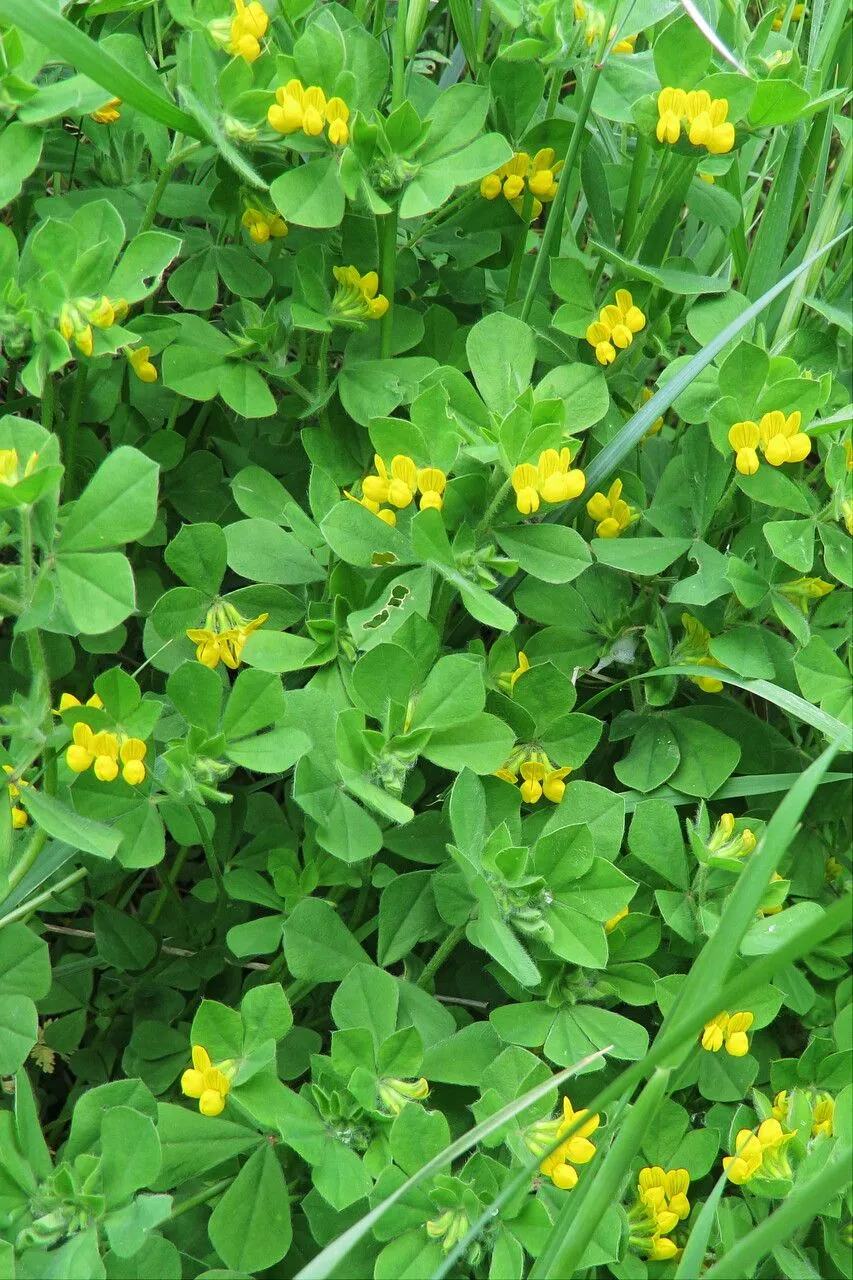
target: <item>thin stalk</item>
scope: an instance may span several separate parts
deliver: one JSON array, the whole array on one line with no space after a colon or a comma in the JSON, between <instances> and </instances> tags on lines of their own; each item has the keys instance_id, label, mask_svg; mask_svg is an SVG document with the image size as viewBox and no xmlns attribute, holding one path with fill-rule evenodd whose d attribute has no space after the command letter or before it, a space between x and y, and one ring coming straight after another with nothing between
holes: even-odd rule
<instances>
[{"instance_id":1,"label":"thin stalk","mask_svg":"<svg viewBox=\"0 0 853 1280\"><path fill-rule=\"evenodd\" d=\"M214 848L205 828L197 805L190 803L190 809L199 837L199 842L203 849L208 868L215 885L220 908L224 905L226 898L223 876Z\"/></svg>"},{"instance_id":2,"label":"thin stalk","mask_svg":"<svg viewBox=\"0 0 853 1280\"><path fill-rule=\"evenodd\" d=\"M189 851L189 846L181 846L178 851L171 874L165 877L163 886L146 921L148 925L154 924L161 913L170 894L175 896L182 907L175 886Z\"/></svg>"},{"instance_id":3,"label":"thin stalk","mask_svg":"<svg viewBox=\"0 0 853 1280\"><path fill-rule=\"evenodd\" d=\"M505 304L507 308L516 300L523 259L526 249L533 205L533 195L528 186L525 190L520 217L521 224L512 255L505 299Z\"/></svg>"},{"instance_id":4,"label":"thin stalk","mask_svg":"<svg viewBox=\"0 0 853 1280\"><path fill-rule=\"evenodd\" d=\"M392 346L395 283L396 274L398 211L396 205L390 213L377 218L377 229L379 241L381 291L388 300L388 308L380 322L380 358L390 358Z\"/></svg>"},{"instance_id":5,"label":"thin stalk","mask_svg":"<svg viewBox=\"0 0 853 1280\"><path fill-rule=\"evenodd\" d=\"M31 695L34 702L40 702L43 708L42 730L46 749L53 729L49 676L40 633L36 627L25 631L25 636L32 674ZM24 615L32 603L34 571L34 553L32 533L32 508L23 506L20 510L20 578L21 611ZM56 791L57 775L55 755L51 750L43 749L44 790L51 795Z\"/></svg>"},{"instance_id":6,"label":"thin stalk","mask_svg":"<svg viewBox=\"0 0 853 1280\"><path fill-rule=\"evenodd\" d=\"M478 526L477 533L488 529L492 519L503 504L507 497L511 487L511 480L506 478L499 488L489 504Z\"/></svg>"},{"instance_id":7,"label":"thin stalk","mask_svg":"<svg viewBox=\"0 0 853 1280\"><path fill-rule=\"evenodd\" d=\"M19 361L10 358L7 363L6 376L6 388L4 400L7 403L13 399L17 381L17 376Z\"/></svg>"},{"instance_id":8,"label":"thin stalk","mask_svg":"<svg viewBox=\"0 0 853 1280\"><path fill-rule=\"evenodd\" d=\"M559 237L562 227L570 177L577 159L586 124L600 76L604 66L609 34L614 21L618 0L611 0L610 8L604 24L595 62L592 68L584 91L558 183L557 193L548 218L528 285L520 317L527 321L545 269L552 255L559 249Z\"/></svg>"},{"instance_id":9,"label":"thin stalk","mask_svg":"<svg viewBox=\"0 0 853 1280\"><path fill-rule=\"evenodd\" d=\"M47 375L44 385L41 398L41 424L44 429L49 432L53 430L54 414L54 383L51 375Z\"/></svg>"},{"instance_id":10,"label":"thin stalk","mask_svg":"<svg viewBox=\"0 0 853 1280\"><path fill-rule=\"evenodd\" d=\"M465 935L465 923L455 927L446 937L425 967L416 984L420 988L426 987Z\"/></svg>"},{"instance_id":11,"label":"thin stalk","mask_svg":"<svg viewBox=\"0 0 853 1280\"><path fill-rule=\"evenodd\" d=\"M63 497L68 501L73 500L77 495L76 472L76 464L78 433L88 374L88 364L81 360L77 365L69 413L64 434L64 450L65 480Z\"/></svg>"},{"instance_id":12,"label":"thin stalk","mask_svg":"<svg viewBox=\"0 0 853 1280\"><path fill-rule=\"evenodd\" d=\"M392 83L391 108L392 112L402 105L405 98L406 66L406 30L408 11L408 0L398 0L392 43Z\"/></svg>"},{"instance_id":13,"label":"thin stalk","mask_svg":"<svg viewBox=\"0 0 853 1280\"><path fill-rule=\"evenodd\" d=\"M201 143L195 142L178 151L177 147L182 135L178 134L175 138L172 152L160 174L145 209L140 226L140 232L149 230L152 226L158 210L159 204L175 170L192 154L201 147Z\"/></svg>"},{"instance_id":14,"label":"thin stalk","mask_svg":"<svg viewBox=\"0 0 853 1280\"><path fill-rule=\"evenodd\" d=\"M187 1198L173 1208L169 1216L170 1221L191 1210L205 1204L214 1197L225 1191L235 1180L236 1175L232 1175L218 1181L211 1186Z\"/></svg>"},{"instance_id":15,"label":"thin stalk","mask_svg":"<svg viewBox=\"0 0 853 1280\"><path fill-rule=\"evenodd\" d=\"M86 868L81 867L51 886L0 918L0 929L18 920L28 917L31 913L54 897L65 891L84 878L89 873Z\"/></svg>"},{"instance_id":16,"label":"thin stalk","mask_svg":"<svg viewBox=\"0 0 853 1280\"><path fill-rule=\"evenodd\" d=\"M48 836L42 829L34 831L27 848L24 854L9 874L7 895L18 886L35 863L48 840Z\"/></svg>"},{"instance_id":17,"label":"thin stalk","mask_svg":"<svg viewBox=\"0 0 853 1280\"><path fill-rule=\"evenodd\" d=\"M630 241L635 228L650 151L649 143L638 133L635 147L626 199L620 238L620 247L624 248Z\"/></svg>"},{"instance_id":18,"label":"thin stalk","mask_svg":"<svg viewBox=\"0 0 853 1280\"><path fill-rule=\"evenodd\" d=\"M318 346L316 396L317 401L322 401L325 396L328 386L330 334L325 333L320 336Z\"/></svg>"}]
</instances>

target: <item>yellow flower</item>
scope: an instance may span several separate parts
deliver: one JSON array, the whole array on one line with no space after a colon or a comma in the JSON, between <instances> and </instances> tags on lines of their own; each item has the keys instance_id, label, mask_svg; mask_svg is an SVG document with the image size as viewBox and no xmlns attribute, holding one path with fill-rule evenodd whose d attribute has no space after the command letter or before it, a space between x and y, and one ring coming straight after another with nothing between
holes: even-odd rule
<instances>
[{"instance_id":1,"label":"yellow flower","mask_svg":"<svg viewBox=\"0 0 853 1280\"><path fill-rule=\"evenodd\" d=\"M499 684L508 692L512 692L517 682L530 668L530 663L524 651L520 650L517 656L517 666L514 671L510 672L504 673L499 677ZM514 777L510 779L514 782Z\"/></svg>"},{"instance_id":2,"label":"yellow flower","mask_svg":"<svg viewBox=\"0 0 853 1280\"><path fill-rule=\"evenodd\" d=\"M605 922L604 927L606 934L613 932L620 922L629 915L629 908L626 906Z\"/></svg>"},{"instance_id":3,"label":"yellow flower","mask_svg":"<svg viewBox=\"0 0 853 1280\"><path fill-rule=\"evenodd\" d=\"M77 307L69 302L65 302L61 308L58 325L61 335L69 343L73 340L78 349L86 356L91 356L93 350L94 342L92 327L90 323L86 322Z\"/></svg>"},{"instance_id":4,"label":"yellow flower","mask_svg":"<svg viewBox=\"0 0 853 1280\"><path fill-rule=\"evenodd\" d=\"M622 488L622 481L618 479L611 485L607 495L597 491L587 503L587 511L590 517L597 522L596 529L597 536L603 538L616 538L639 519L639 511L633 508L621 498Z\"/></svg>"},{"instance_id":5,"label":"yellow flower","mask_svg":"<svg viewBox=\"0 0 853 1280\"><path fill-rule=\"evenodd\" d=\"M756 451L760 441L760 433L758 425L751 421L744 421L733 424L728 433L728 440L730 445L736 452L736 468L741 475L752 475L756 473L759 467L759 459Z\"/></svg>"},{"instance_id":6,"label":"yellow flower","mask_svg":"<svg viewBox=\"0 0 853 1280\"><path fill-rule=\"evenodd\" d=\"M669 1235L690 1214L690 1204L687 1196L690 1180L687 1169L665 1170L659 1166L641 1168L638 1176L636 1201L628 1214L631 1230L629 1242L644 1250L650 1259L663 1260L673 1257L680 1251Z\"/></svg>"},{"instance_id":7,"label":"yellow flower","mask_svg":"<svg viewBox=\"0 0 853 1280\"><path fill-rule=\"evenodd\" d=\"M731 1015L729 1019L725 1034L725 1045L726 1051L730 1056L737 1057L745 1056L749 1050L749 1040L747 1034L754 1020L754 1015L750 1012L738 1012Z\"/></svg>"},{"instance_id":8,"label":"yellow flower","mask_svg":"<svg viewBox=\"0 0 853 1280\"><path fill-rule=\"evenodd\" d=\"M502 186L502 181L498 172L494 172L486 175L481 181L480 186L480 193L482 197L490 201L495 199L501 194Z\"/></svg>"},{"instance_id":9,"label":"yellow flower","mask_svg":"<svg viewBox=\"0 0 853 1280\"><path fill-rule=\"evenodd\" d=\"M796 411L787 416L780 410L775 410L763 415L759 424L761 443L765 458L773 466L803 461L809 454L812 442L807 434L799 430L801 423L801 413Z\"/></svg>"},{"instance_id":10,"label":"yellow flower","mask_svg":"<svg viewBox=\"0 0 853 1280\"><path fill-rule=\"evenodd\" d=\"M152 383L157 381L157 368L150 359L151 349L147 344L133 348L125 348L128 361L136 376L143 382Z\"/></svg>"},{"instance_id":11,"label":"yellow flower","mask_svg":"<svg viewBox=\"0 0 853 1280\"><path fill-rule=\"evenodd\" d=\"M668 1237L655 1235L650 1243L650 1247L648 1257L652 1260L668 1260L676 1256L680 1252L674 1241Z\"/></svg>"},{"instance_id":12,"label":"yellow flower","mask_svg":"<svg viewBox=\"0 0 853 1280\"><path fill-rule=\"evenodd\" d=\"M704 146L711 155L721 155L730 152L734 144L735 136L734 126L727 121L728 103L726 99L710 99L706 93L707 105L703 102L692 113L688 101L688 113L690 124L688 137L691 144L697 146Z\"/></svg>"},{"instance_id":13,"label":"yellow flower","mask_svg":"<svg viewBox=\"0 0 853 1280\"><path fill-rule=\"evenodd\" d=\"M267 30L269 22L268 16L262 4L255 0L246 5L243 0L234 0L236 13L230 24L230 39L226 47L229 52L250 64L257 60L261 53L260 42Z\"/></svg>"},{"instance_id":14,"label":"yellow flower","mask_svg":"<svg viewBox=\"0 0 853 1280\"><path fill-rule=\"evenodd\" d=\"M746 1184L760 1169L764 1157L760 1139L748 1129L741 1129L737 1134L732 1155L724 1157L722 1163L730 1181L739 1186Z\"/></svg>"},{"instance_id":15,"label":"yellow flower","mask_svg":"<svg viewBox=\"0 0 853 1280\"><path fill-rule=\"evenodd\" d=\"M288 235L289 229L285 221L279 214L249 205L245 210L241 218L242 225L246 228L251 239L257 244L264 244L271 238L282 238Z\"/></svg>"},{"instance_id":16,"label":"yellow flower","mask_svg":"<svg viewBox=\"0 0 853 1280\"><path fill-rule=\"evenodd\" d=\"M192 1045L192 1068L186 1070L181 1076L181 1089L185 1096L198 1100L199 1110L203 1115L210 1117L217 1116L224 1110L226 1097L231 1087L229 1078L220 1067L213 1064L207 1051L201 1045Z\"/></svg>"},{"instance_id":17,"label":"yellow flower","mask_svg":"<svg viewBox=\"0 0 853 1280\"><path fill-rule=\"evenodd\" d=\"M537 468L531 464L527 463L515 466L511 476L512 486L516 494L516 503L518 511L524 515L534 514L540 507L540 498L538 487L539 478Z\"/></svg>"},{"instance_id":18,"label":"yellow flower","mask_svg":"<svg viewBox=\"0 0 853 1280\"><path fill-rule=\"evenodd\" d=\"M545 765L538 759L529 759L520 764L520 771L523 781L520 787L522 799L529 804L536 804L543 794L543 788L542 784L546 773Z\"/></svg>"},{"instance_id":19,"label":"yellow flower","mask_svg":"<svg viewBox=\"0 0 853 1280\"><path fill-rule=\"evenodd\" d=\"M531 172L528 181L529 191L543 203L552 202L557 192L557 178L563 166L563 162L554 163L556 154L554 148L543 148L538 151L533 159Z\"/></svg>"},{"instance_id":20,"label":"yellow flower","mask_svg":"<svg viewBox=\"0 0 853 1280\"><path fill-rule=\"evenodd\" d=\"M717 1052L722 1048L728 1023L729 1017L727 1013L723 1012L716 1015L705 1023L701 1039L702 1048L710 1052Z\"/></svg>"},{"instance_id":21,"label":"yellow flower","mask_svg":"<svg viewBox=\"0 0 853 1280\"><path fill-rule=\"evenodd\" d=\"M204 627L186 630L186 635L196 646L196 658L200 662L214 670L221 660L229 669L236 669L241 661L242 650L248 637L268 619L268 613L262 613L256 619L246 620L232 605L220 600L208 611Z\"/></svg>"},{"instance_id":22,"label":"yellow flower","mask_svg":"<svg viewBox=\"0 0 853 1280\"><path fill-rule=\"evenodd\" d=\"M589 1116L586 1110L574 1111L569 1098L563 1097L563 1118L558 1125L555 1137L562 1137L576 1120L583 1119L581 1127L541 1161L540 1170L556 1187L567 1190L573 1188L579 1179L574 1165L589 1163L595 1154L596 1148L589 1139L599 1126L600 1118L598 1114Z\"/></svg>"},{"instance_id":23,"label":"yellow flower","mask_svg":"<svg viewBox=\"0 0 853 1280\"><path fill-rule=\"evenodd\" d=\"M339 267L335 266L332 271L338 284L332 303L332 310L341 321L348 323L359 323L366 320L381 318L388 310L389 303L387 298L378 292L378 275L374 270L362 276L354 266Z\"/></svg>"},{"instance_id":24,"label":"yellow flower","mask_svg":"<svg viewBox=\"0 0 853 1280\"><path fill-rule=\"evenodd\" d=\"M348 123L350 112L345 102L339 97L333 97L325 103L325 116L328 126L327 136L332 145L339 146L345 145L349 139Z\"/></svg>"},{"instance_id":25,"label":"yellow flower","mask_svg":"<svg viewBox=\"0 0 853 1280\"><path fill-rule=\"evenodd\" d=\"M279 133L286 135L301 131L303 122L303 101L306 90L299 79L291 79L286 85L278 87L275 92L276 103L269 108L267 115L268 122Z\"/></svg>"},{"instance_id":26,"label":"yellow flower","mask_svg":"<svg viewBox=\"0 0 853 1280\"><path fill-rule=\"evenodd\" d=\"M749 855L756 848L757 840L752 830L747 828L735 835L735 819L732 813L723 813L718 821L706 846L707 851L711 856L737 858Z\"/></svg>"},{"instance_id":27,"label":"yellow flower","mask_svg":"<svg viewBox=\"0 0 853 1280\"><path fill-rule=\"evenodd\" d=\"M527 185L534 198L530 212L531 219L538 217L544 204L554 200L557 190L557 179L563 167L563 161L555 162L555 149L546 147L539 150L533 158L527 152L515 152L511 159L495 171L485 176L480 183L480 193L486 200L494 200L502 193L520 215L523 211L523 196Z\"/></svg>"},{"instance_id":28,"label":"yellow flower","mask_svg":"<svg viewBox=\"0 0 853 1280\"><path fill-rule=\"evenodd\" d=\"M543 500L550 504L562 503L578 497L582 493L585 486L585 475L580 469L569 469L571 460L570 450L564 446L559 452L552 448L541 452L537 466L538 490Z\"/></svg>"},{"instance_id":29,"label":"yellow flower","mask_svg":"<svg viewBox=\"0 0 853 1280\"><path fill-rule=\"evenodd\" d=\"M39 455L36 451L31 453L24 468L21 472L19 455L15 449L0 449L0 485L11 487L17 485L21 479L25 478L33 473L38 462Z\"/></svg>"},{"instance_id":30,"label":"yellow flower","mask_svg":"<svg viewBox=\"0 0 853 1280\"><path fill-rule=\"evenodd\" d=\"M674 144L679 140L681 129L681 120L686 114L686 95L683 89L670 87L664 87L658 95L657 104L659 117L656 129L656 135L659 142L664 143Z\"/></svg>"},{"instance_id":31,"label":"yellow flower","mask_svg":"<svg viewBox=\"0 0 853 1280\"><path fill-rule=\"evenodd\" d=\"M97 299L81 298L77 300L77 306L84 315L89 323L99 328L109 328L116 322L115 310L109 298L104 295Z\"/></svg>"},{"instance_id":32,"label":"yellow flower","mask_svg":"<svg viewBox=\"0 0 853 1280\"><path fill-rule=\"evenodd\" d=\"M525 746L517 748L504 766L493 775L514 785L518 784L523 800L529 804L536 804L543 796L553 803L559 804L565 792L565 779L572 770L570 766L556 767L543 751ZM519 772L523 781L518 783ZM529 663L523 669L529 669ZM519 667L519 674L523 673Z\"/></svg>"},{"instance_id":33,"label":"yellow flower","mask_svg":"<svg viewBox=\"0 0 853 1280\"><path fill-rule=\"evenodd\" d=\"M384 1078L377 1081L377 1087L380 1100L389 1112L393 1115L398 1115L408 1102L414 1100L422 1100L429 1096L429 1085L425 1078L409 1081L392 1078Z\"/></svg>"},{"instance_id":34,"label":"yellow flower","mask_svg":"<svg viewBox=\"0 0 853 1280\"><path fill-rule=\"evenodd\" d=\"M417 474L417 486L420 493L419 508L441 510L443 505L443 496L447 482L447 477L445 473L436 467L427 467L419 470Z\"/></svg>"},{"instance_id":35,"label":"yellow flower","mask_svg":"<svg viewBox=\"0 0 853 1280\"><path fill-rule=\"evenodd\" d=\"M403 509L412 503L418 483L418 472L415 462L406 455L397 455L391 460L390 473L383 460L379 455L374 455L374 464L377 474L365 477L362 483L362 489L365 499L374 504L389 502L398 509Z\"/></svg>"},{"instance_id":36,"label":"yellow flower","mask_svg":"<svg viewBox=\"0 0 853 1280\"><path fill-rule=\"evenodd\" d=\"M110 99L94 112L90 113L91 119L100 124L111 124L116 122L120 117L120 113L118 109L122 104L122 99L115 97Z\"/></svg>"},{"instance_id":37,"label":"yellow flower","mask_svg":"<svg viewBox=\"0 0 853 1280\"><path fill-rule=\"evenodd\" d=\"M649 439L660 432L664 424L664 418L662 415L654 421L641 438L641 442ZM641 405L646 403L652 398L655 393L650 387L644 387L641 394Z\"/></svg>"},{"instance_id":38,"label":"yellow flower","mask_svg":"<svg viewBox=\"0 0 853 1280\"><path fill-rule=\"evenodd\" d=\"M777 9L772 24L773 31L777 32L781 30L783 25L786 13L788 8L787 4L781 4ZM790 15L791 21L795 22L801 19L805 11L805 4L798 3L793 6Z\"/></svg>"},{"instance_id":39,"label":"yellow flower","mask_svg":"<svg viewBox=\"0 0 853 1280\"><path fill-rule=\"evenodd\" d=\"M147 747L143 740L132 737L123 740L120 749L120 757L123 765L122 772L123 779L131 786L138 785L145 780L146 770L143 762L147 751Z\"/></svg>"},{"instance_id":40,"label":"yellow flower","mask_svg":"<svg viewBox=\"0 0 853 1280\"><path fill-rule=\"evenodd\" d=\"M632 294L626 289L617 289L615 296L615 303L606 305L599 313L599 319L588 326L586 333L586 340L594 349L597 361L603 365L612 363L616 357L616 348L625 349L631 345L634 335L645 327L646 317L639 307L634 304Z\"/></svg>"},{"instance_id":41,"label":"yellow flower","mask_svg":"<svg viewBox=\"0 0 853 1280\"><path fill-rule=\"evenodd\" d=\"M812 1118L811 1133L813 1137L833 1137L835 1103L831 1096L825 1093L819 1096L812 1107Z\"/></svg>"},{"instance_id":42,"label":"yellow flower","mask_svg":"<svg viewBox=\"0 0 853 1280\"><path fill-rule=\"evenodd\" d=\"M15 772L13 766L5 763L2 767L9 779L7 785L10 799L12 824L13 830L19 830L25 827L29 821L28 812L13 802L20 797L22 789L30 785L23 777L13 782L12 778Z\"/></svg>"},{"instance_id":43,"label":"yellow flower","mask_svg":"<svg viewBox=\"0 0 853 1280\"><path fill-rule=\"evenodd\" d=\"M835 585L816 577L802 577L779 585L778 590L800 608L805 616L808 612L808 601L820 599L834 591Z\"/></svg>"},{"instance_id":44,"label":"yellow flower","mask_svg":"<svg viewBox=\"0 0 853 1280\"><path fill-rule=\"evenodd\" d=\"M709 648L711 637L710 632L694 617L686 613L681 616L681 621L685 631L685 635L675 648L673 655L673 662L720 668L724 665L710 655ZM715 693L722 691L723 683L717 677L689 676L690 680L698 685L704 692Z\"/></svg>"},{"instance_id":45,"label":"yellow flower","mask_svg":"<svg viewBox=\"0 0 853 1280\"><path fill-rule=\"evenodd\" d=\"M93 743L94 735L90 727L82 721L78 721L72 728L72 743L67 749L65 758L68 766L74 773L82 773L90 767L94 759Z\"/></svg>"},{"instance_id":46,"label":"yellow flower","mask_svg":"<svg viewBox=\"0 0 853 1280\"><path fill-rule=\"evenodd\" d=\"M781 1123L787 1119L788 1109L788 1094L786 1090L778 1091L774 1097L771 1112L772 1117L777 1119Z\"/></svg>"},{"instance_id":47,"label":"yellow flower","mask_svg":"<svg viewBox=\"0 0 853 1280\"><path fill-rule=\"evenodd\" d=\"M98 780L105 783L114 781L119 771L118 762L119 746L118 737L113 733L106 730L92 735L90 751L94 759L94 773Z\"/></svg>"}]
</instances>

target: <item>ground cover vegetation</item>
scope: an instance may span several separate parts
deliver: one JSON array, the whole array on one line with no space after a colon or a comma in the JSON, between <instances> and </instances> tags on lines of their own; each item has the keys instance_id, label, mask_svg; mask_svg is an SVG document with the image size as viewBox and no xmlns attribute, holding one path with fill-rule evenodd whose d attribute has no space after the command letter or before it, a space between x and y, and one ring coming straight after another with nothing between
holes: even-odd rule
<instances>
[{"instance_id":1,"label":"ground cover vegetation","mask_svg":"<svg viewBox=\"0 0 853 1280\"><path fill-rule=\"evenodd\" d=\"M853 454L851 435L851 18L844 0L771 4L723 0L350 0L82 0L0 0L0 1188L0 1275L6 1280L245 1280L250 1277L511 1280L851 1277L853 983L849 972Z\"/></svg>"}]
</instances>

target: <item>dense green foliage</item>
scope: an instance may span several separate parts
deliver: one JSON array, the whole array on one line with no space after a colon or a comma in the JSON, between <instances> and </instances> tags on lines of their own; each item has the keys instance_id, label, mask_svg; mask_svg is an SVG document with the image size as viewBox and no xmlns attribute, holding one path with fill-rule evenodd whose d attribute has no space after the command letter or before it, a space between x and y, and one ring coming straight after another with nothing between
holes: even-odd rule
<instances>
[{"instance_id":1,"label":"dense green foliage","mask_svg":"<svg viewBox=\"0 0 853 1280\"><path fill-rule=\"evenodd\" d=\"M249 1280L253 1277L510 1280L852 1277L853 983L850 973L852 458L850 17L845 0L759 4L730 0L350 0L94 0L60 9L52 0L0 0L0 868L0 1280Z\"/></svg>"}]
</instances>

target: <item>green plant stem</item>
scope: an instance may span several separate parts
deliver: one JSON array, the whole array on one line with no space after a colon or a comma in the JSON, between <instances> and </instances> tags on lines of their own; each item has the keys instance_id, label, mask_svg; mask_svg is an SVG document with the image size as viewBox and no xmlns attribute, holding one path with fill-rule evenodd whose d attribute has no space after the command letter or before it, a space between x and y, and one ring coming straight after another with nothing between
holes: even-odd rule
<instances>
[{"instance_id":1,"label":"green plant stem","mask_svg":"<svg viewBox=\"0 0 853 1280\"><path fill-rule=\"evenodd\" d=\"M176 856L171 874L165 877L165 881L149 915L146 924L151 925L156 923L170 894L175 895L180 903L175 887L179 876L189 852L189 846L181 846Z\"/></svg>"},{"instance_id":2,"label":"green plant stem","mask_svg":"<svg viewBox=\"0 0 853 1280\"><path fill-rule=\"evenodd\" d=\"M465 923L455 927L446 937L425 967L417 981L416 985L422 988L426 987L465 935Z\"/></svg>"},{"instance_id":3,"label":"green plant stem","mask_svg":"<svg viewBox=\"0 0 853 1280\"><path fill-rule=\"evenodd\" d=\"M589 78L585 87L559 179L557 192L548 217L522 307L521 318L527 320L536 297L545 268L551 257L559 248L570 176L574 168L598 83L604 64L603 58L608 44L608 35L614 21L618 0L611 0L609 12L606 18L594 65L590 70Z\"/></svg>"},{"instance_id":4,"label":"green plant stem","mask_svg":"<svg viewBox=\"0 0 853 1280\"><path fill-rule=\"evenodd\" d=\"M533 194L527 186L523 198L520 220L521 224L512 255L505 298L505 305L508 309L516 299L522 264L527 245L527 241L530 225L533 202Z\"/></svg>"},{"instance_id":5,"label":"green plant stem","mask_svg":"<svg viewBox=\"0 0 853 1280\"><path fill-rule=\"evenodd\" d=\"M18 361L10 358L7 363L6 376L6 389L4 399L6 403L13 399L17 381Z\"/></svg>"},{"instance_id":6,"label":"green plant stem","mask_svg":"<svg viewBox=\"0 0 853 1280\"><path fill-rule=\"evenodd\" d=\"M638 133L636 140L624 212L620 238L620 246L624 247L630 242L636 223L650 151L649 143Z\"/></svg>"},{"instance_id":7,"label":"green plant stem","mask_svg":"<svg viewBox=\"0 0 853 1280\"><path fill-rule=\"evenodd\" d=\"M52 376L48 374L45 379L41 400L41 424L44 429L49 432L53 430L54 414L54 398L55 390Z\"/></svg>"},{"instance_id":8,"label":"green plant stem","mask_svg":"<svg viewBox=\"0 0 853 1280\"><path fill-rule=\"evenodd\" d=\"M161 172L144 211L140 227L140 232L151 229L158 210L159 204L175 170L191 155L200 148L201 143L197 142L192 143L181 149L177 149L182 136L178 133L174 140L172 151Z\"/></svg>"},{"instance_id":9,"label":"green plant stem","mask_svg":"<svg viewBox=\"0 0 853 1280\"><path fill-rule=\"evenodd\" d=\"M504 480L490 502L478 526L477 531L479 533L488 529L492 520L505 501L511 489L511 481L509 478Z\"/></svg>"},{"instance_id":10,"label":"green plant stem","mask_svg":"<svg viewBox=\"0 0 853 1280\"><path fill-rule=\"evenodd\" d=\"M26 918L35 910L84 878L88 873L87 868L80 867L52 886L27 901L4 916L0 918L0 929L18 920Z\"/></svg>"},{"instance_id":11,"label":"green plant stem","mask_svg":"<svg viewBox=\"0 0 853 1280\"><path fill-rule=\"evenodd\" d=\"M8 885L9 892L15 889L36 862L48 839L47 834L40 829L33 832L27 848L23 855L9 874Z\"/></svg>"},{"instance_id":12,"label":"green plant stem","mask_svg":"<svg viewBox=\"0 0 853 1280\"><path fill-rule=\"evenodd\" d=\"M388 308L380 322L380 358L386 359L390 357L392 349L393 323L397 249L398 210L395 205L391 213L377 217L377 229L379 242L381 291L388 301Z\"/></svg>"},{"instance_id":13,"label":"green plant stem","mask_svg":"<svg viewBox=\"0 0 853 1280\"><path fill-rule=\"evenodd\" d=\"M317 401L321 401L325 398L329 381L329 359L330 333L322 333L318 342L316 397Z\"/></svg>"},{"instance_id":14,"label":"green plant stem","mask_svg":"<svg viewBox=\"0 0 853 1280\"><path fill-rule=\"evenodd\" d=\"M183 1214L203 1205L226 1190L235 1180L236 1174L220 1180L209 1187L188 1197L179 1204L174 1206L169 1216L171 1221Z\"/></svg>"},{"instance_id":15,"label":"green plant stem","mask_svg":"<svg viewBox=\"0 0 853 1280\"><path fill-rule=\"evenodd\" d=\"M76 473L76 464L78 431L88 375L88 365L82 359L77 365L68 417L64 434L64 458L65 472L63 496L65 500L72 501L77 495Z\"/></svg>"},{"instance_id":16,"label":"green plant stem","mask_svg":"<svg viewBox=\"0 0 853 1280\"><path fill-rule=\"evenodd\" d=\"M41 703L43 709L42 713L44 788L47 793L52 794L56 791L57 775L55 755L47 746L53 730L50 683L45 656L40 634L37 628L30 628L24 633L32 673L31 696L35 704ZM34 571L34 552L32 532L32 508L23 506L20 510L20 579L21 613L25 615L32 603Z\"/></svg>"},{"instance_id":17,"label":"green plant stem","mask_svg":"<svg viewBox=\"0 0 853 1280\"><path fill-rule=\"evenodd\" d=\"M222 872L216 854L209 836L204 826L198 806L190 803L189 808L199 835L199 842L202 847L208 867L216 888L220 911L226 900L226 894Z\"/></svg>"},{"instance_id":18,"label":"green plant stem","mask_svg":"<svg viewBox=\"0 0 853 1280\"><path fill-rule=\"evenodd\" d=\"M392 42L392 88L390 108L392 112L402 105L405 99L406 87L406 31L408 11L408 0L397 0L397 7Z\"/></svg>"}]
</instances>

